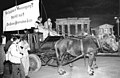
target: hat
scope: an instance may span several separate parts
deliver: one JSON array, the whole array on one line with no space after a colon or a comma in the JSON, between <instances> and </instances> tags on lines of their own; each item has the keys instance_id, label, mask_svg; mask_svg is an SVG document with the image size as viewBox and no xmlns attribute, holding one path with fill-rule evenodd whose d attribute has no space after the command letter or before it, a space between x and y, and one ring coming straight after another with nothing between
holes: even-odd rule
<instances>
[{"instance_id":1,"label":"hat","mask_svg":"<svg viewBox=\"0 0 120 78\"><path fill-rule=\"evenodd\" d=\"M50 17L49 19L48 17L48 21L51 21Z\"/></svg>"}]
</instances>

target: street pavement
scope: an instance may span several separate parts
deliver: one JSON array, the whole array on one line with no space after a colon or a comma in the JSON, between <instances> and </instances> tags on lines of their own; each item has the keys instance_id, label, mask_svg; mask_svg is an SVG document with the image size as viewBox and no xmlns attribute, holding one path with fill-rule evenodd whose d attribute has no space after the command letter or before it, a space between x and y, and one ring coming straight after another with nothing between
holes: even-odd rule
<instances>
[{"instance_id":1,"label":"street pavement","mask_svg":"<svg viewBox=\"0 0 120 78\"><path fill-rule=\"evenodd\" d=\"M87 72L87 59L86 61L86 65L85 67L84 60L82 59L80 59L74 62L73 65L74 65L73 68L70 68L69 65L67 65L63 67L66 71L66 74L62 75L59 75L57 72L57 67L46 66L42 66L40 70L38 72L34 72L33 74L33 72L29 72L29 74L30 78L120 78L120 57L103 56L98 56L97 59L97 65L100 67L97 69L95 69L95 72L93 76L89 76Z\"/></svg>"},{"instance_id":2,"label":"street pavement","mask_svg":"<svg viewBox=\"0 0 120 78\"><path fill-rule=\"evenodd\" d=\"M102 57L104 56L101 56L97 57L97 65L100 67L97 69L95 69L95 72L93 76L89 76L87 72L87 59L86 62L86 67L83 59L80 59L74 62L73 64L73 68L70 68L69 65L67 65L63 67L66 71L66 74L62 75L59 75L57 71L57 67L46 66L42 66L40 70L37 72L29 72L29 77L32 78L120 78L120 57L114 57L106 56ZM6 70L4 78L10 78L10 75L8 71L9 71L8 68L7 64L6 66Z\"/></svg>"}]
</instances>

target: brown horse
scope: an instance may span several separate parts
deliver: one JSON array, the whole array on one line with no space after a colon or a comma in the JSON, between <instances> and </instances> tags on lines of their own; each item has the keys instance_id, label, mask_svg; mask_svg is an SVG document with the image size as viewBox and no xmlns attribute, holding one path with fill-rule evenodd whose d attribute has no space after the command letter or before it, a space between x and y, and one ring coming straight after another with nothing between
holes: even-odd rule
<instances>
[{"instance_id":1,"label":"brown horse","mask_svg":"<svg viewBox=\"0 0 120 78\"><path fill-rule=\"evenodd\" d=\"M95 38L91 36L87 36L84 38L66 38L58 40L55 44L56 56L57 56L58 68L58 73L61 75L63 75L66 71L62 69L63 63L63 59L66 58L66 56L65 58L66 54L71 54L69 55L75 56L75 60L80 58L83 57L88 56L88 71L89 75L93 75L94 73L93 67L94 68L98 68L98 66L96 64L96 59L95 57L97 53L99 46L98 46L96 38ZM73 62L72 60L71 62Z\"/></svg>"}]
</instances>

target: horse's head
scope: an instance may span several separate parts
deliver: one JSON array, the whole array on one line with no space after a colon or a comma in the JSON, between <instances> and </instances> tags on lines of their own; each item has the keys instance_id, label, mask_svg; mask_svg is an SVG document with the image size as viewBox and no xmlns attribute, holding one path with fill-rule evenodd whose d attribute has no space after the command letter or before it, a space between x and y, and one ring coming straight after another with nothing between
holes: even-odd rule
<instances>
[{"instance_id":1,"label":"horse's head","mask_svg":"<svg viewBox=\"0 0 120 78\"><path fill-rule=\"evenodd\" d=\"M106 37L103 41L99 39L96 37L94 37L90 36L89 39L91 38L95 43L99 49L102 48L107 49L105 50L117 51L118 49L118 45L115 39L111 37Z\"/></svg>"},{"instance_id":2,"label":"horse's head","mask_svg":"<svg viewBox=\"0 0 120 78\"><path fill-rule=\"evenodd\" d=\"M107 38L106 41L107 44L111 47L113 51L117 51L118 50L118 46L116 40L113 38Z\"/></svg>"}]
</instances>

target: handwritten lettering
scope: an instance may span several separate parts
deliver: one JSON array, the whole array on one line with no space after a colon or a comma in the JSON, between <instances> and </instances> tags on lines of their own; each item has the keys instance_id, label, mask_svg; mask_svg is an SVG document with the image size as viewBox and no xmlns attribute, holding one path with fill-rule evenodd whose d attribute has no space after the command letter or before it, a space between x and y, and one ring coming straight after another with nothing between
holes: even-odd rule
<instances>
[{"instance_id":1,"label":"handwritten lettering","mask_svg":"<svg viewBox=\"0 0 120 78\"><path fill-rule=\"evenodd\" d=\"M18 14L15 14L17 15L11 16L11 19L17 18L18 16Z\"/></svg>"},{"instance_id":2,"label":"handwritten lettering","mask_svg":"<svg viewBox=\"0 0 120 78\"><path fill-rule=\"evenodd\" d=\"M32 8L33 7L33 3L32 3L29 5L19 7L21 6L17 6L17 10L25 9Z\"/></svg>"},{"instance_id":3,"label":"handwritten lettering","mask_svg":"<svg viewBox=\"0 0 120 78\"><path fill-rule=\"evenodd\" d=\"M20 13L22 14L19 14L19 17L24 16L24 13Z\"/></svg>"},{"instance_id":4,"label":"handwritten lettering","mask_svg":"<svg viewBox=\"0 0 120 78\"><path fill-rule=\"evenodd\" d=\"M13 19L24 16L24 12L20 14L18 14L11 16L11 19Z\"/></svg>"},{"instance_id":5,"label":"handwritten lettering","mask_svg":"<svg viewBox=\"0 0 120 78\"><path fill-rule=\"evenodd\" d=\"M6 16L8 14L10 14L16 11L16 8L13 9L5 11Z\"/></svg>"},{"instance_id":6,"label":"handwritten lettering","mask_svg":"<svg viewBox=\"0 0 120 78\"><path fill-rule=\"evenodd\" d=\"M24 19L26 20L16 21L7 23L6 26L8 26L17 25L23 23L27 23L32 22L32 19Z\"/></svg>"},{"instance_id":7,"label":"handwritten lettering","mask_svg":"<svg viewBox=\"0 0 120 78\"><path fill-rule=\"evenodd\" d=\"M17 10L21 10L25 9L25 10L33 7L33 3L30 3L30 4L23 6L19 6L19 5L14 7L13 9L6 10L5 13L6 15L9 14L16 12Z\"/></svg>"}]
</instances>

